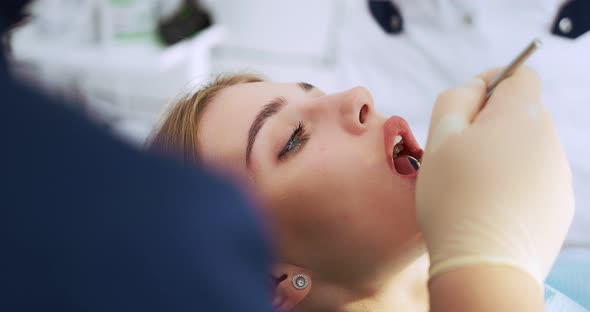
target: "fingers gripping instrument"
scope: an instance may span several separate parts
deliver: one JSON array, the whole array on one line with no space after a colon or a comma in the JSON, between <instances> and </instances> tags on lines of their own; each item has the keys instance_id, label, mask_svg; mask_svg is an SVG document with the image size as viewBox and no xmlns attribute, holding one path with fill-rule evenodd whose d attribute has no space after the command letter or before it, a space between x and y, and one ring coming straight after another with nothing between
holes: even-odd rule
<instances>
[{"instance_id":1,"label":"fingers gripping instrument","mask_svg":"<svg viewBox=\"0 0 590 312\"><path fill-rule=\"evenodd\" d=\"M490 83L487 88L486 99L490 97L495 89L499 84L502 81L510 76L519 67L537 50L542 46L542 42L538 39L535 39L523 50L508 64L506 68L499 73ZM416 158L409 156L408 159L415 170L419 169L421 165L421 160L417 160Z\"/></svg>"}]
</instances>

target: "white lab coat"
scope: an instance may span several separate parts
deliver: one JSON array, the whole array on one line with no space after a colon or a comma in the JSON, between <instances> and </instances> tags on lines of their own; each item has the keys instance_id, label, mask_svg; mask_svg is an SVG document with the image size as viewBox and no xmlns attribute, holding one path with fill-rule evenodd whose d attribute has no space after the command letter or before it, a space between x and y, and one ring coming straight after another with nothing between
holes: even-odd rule
<instances>
[{"instance_id":1,"label":"white lab coat","mask_svg":"<svg viewBox=\"0 0 590 312\"><path fill-rule=\"evenodd\" d=\"M404 23L402 32L398 34L386 34L375 21L369 11L367 2L362 0L349 0L347 4L338 34L336 54L338 76L347 80L344 84L367 86L373 94L377 110L388 115L399 115L407 119L421 144L425 144L431 109L438 93L445 89L463 82L491 67L507 65L533 38L541 38L544 46L525 63L537 70L542 80L543 88L542 98L553 115L560 138L572 167L576 200L576 214L565 245L590 245L590 126L590 31L574 40L556 36L549 32L562 1L548 0L496 0L492 1L454 0L407 0L395 1L401 11Z\"/></svg>"}]
</instances>

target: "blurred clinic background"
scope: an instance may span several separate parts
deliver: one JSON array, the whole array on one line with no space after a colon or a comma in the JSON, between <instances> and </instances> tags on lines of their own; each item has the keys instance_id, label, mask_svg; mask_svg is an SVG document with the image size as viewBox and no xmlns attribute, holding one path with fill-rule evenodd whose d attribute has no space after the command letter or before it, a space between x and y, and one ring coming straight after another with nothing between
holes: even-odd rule
<instances>
[{"instance_id":1,"label":"blurred clinic background","mask_svg":"<svg viewBox=\"0 0 590 312\"><path fill-rule=\"evenodd\" d=\"M209 80L219 72L248 70L263 74L268 78L280 80L310 81L327 90L336 90L338 81L333 71L336 34L343 7L341 2L332 0L262 1L128 0L40 0L31 4L29 22L13 31L10 40L15 73L57 95L76 100L77 105L118 133L137 143L143 142L166 104L180 94Z\"/></svg>"},{"instance_id":2,"label":"blurred clinic background","mask_svg":"<svg viewBox=\"0 0 590 312\"><path fill-rule=\"evenodd\" d=\"M426 0L152 0L38 0L28 8L29 18L7 37L13 74L59 97L65 98L109 130L139 146L143 143L168 103L189 90L193 90L221 72L254 71L276 81L306 81L329 93L362 84L372 92L377 110L387 115L400 115L408 120L420 143L425 144L430 111L438 93L492 67L506 65L534 38L542 39L544 46L526 62L538 71L543 83L543 98L552 113L574 173L577 208L576 216L567 244L590 244L590 139L590 1L530 0L463 1Z\"/></svg>"}]
</instances>

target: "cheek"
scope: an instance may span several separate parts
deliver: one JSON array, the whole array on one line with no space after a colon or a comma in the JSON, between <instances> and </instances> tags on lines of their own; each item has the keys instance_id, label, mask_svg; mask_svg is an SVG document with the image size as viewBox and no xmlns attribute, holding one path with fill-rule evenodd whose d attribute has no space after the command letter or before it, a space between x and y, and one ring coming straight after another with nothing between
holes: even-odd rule
<instances>
[{"instance_id":1,"label":"cheek","mask_svg":"<svg viewBox=\"0 0 590 312\"><path fill-rule=\"evenodd\" d=\"M271 208L272 221L280 228L277 233L284 245L303 240L315 244L326 242L333 244L338 241L347 242L354 245L363 244L374 247L382 244L391 244L406 236L404 233L414 231L413 184L394 176L385 162L377 156L372 156L361 147L355 149L353 144L329 145L309 145L308 150L292 158L289 164L280 170L276 170L271 181L267 181L263 187Z\"/></svg>"},{"instance_id":2,"label":"cheek","mask_svg":"<svg viewBox=\"0 0 590 312\"><path fill-rule=\"evenodd\" d=\"M393 238L403 236L408 232L415 232L415 180L404 179L393 174L381 155L377 153L371 154L362 149L349 146L348 151L343 148L336 150L326 148L322 154L323 158L318 157L310 161L310 167L319 173L317 178L310 181L309 187L325 190L327 199L331 202L325 206L332 208L326 214L339 221L341 228L351 236L363 237L376 242L387 236Z\"/></svg>"},{"instance_id":3,"label":"cheek","mask_svg":"<svg viewBox=\"0 0 590 312\"><path fill-rule=\"evenodd\" d=\"M258 185L259 189L264 195L269 209L268 213L284 238L290 236L297 236L297 239L312 240L329 232L334 232L333 228L348 222L354 218L354 214L349 211L350 204L337 195L349 190L348 182L341 177L347 173L337 170L338 165L328 156L329 149L318 146L313 154L309 153L302 153L290 159L291 163L275 172L271 178Z\"/></svg>"}]
</instances>

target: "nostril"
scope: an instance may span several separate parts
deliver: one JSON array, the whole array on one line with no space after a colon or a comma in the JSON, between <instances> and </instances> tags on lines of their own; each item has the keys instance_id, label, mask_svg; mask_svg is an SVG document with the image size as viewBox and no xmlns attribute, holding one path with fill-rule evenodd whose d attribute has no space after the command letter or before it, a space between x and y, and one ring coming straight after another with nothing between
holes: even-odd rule
<instances>
[{"instance_id":1,"label":"nostril","mask_svg":"<svg viewBox=\"0 0 590 312\"><path fill-rule=\"evenodd\" d=\"M361 107L359 115L359 122L362 124L364 124L366 119L367 114L369 110L369 106L365 104Z\"/></svg>"}]
</instances>

